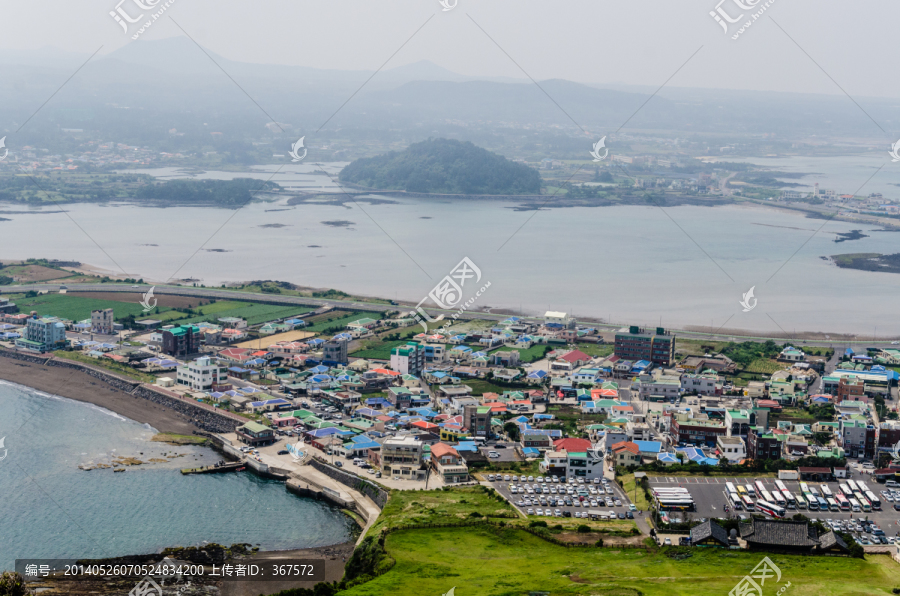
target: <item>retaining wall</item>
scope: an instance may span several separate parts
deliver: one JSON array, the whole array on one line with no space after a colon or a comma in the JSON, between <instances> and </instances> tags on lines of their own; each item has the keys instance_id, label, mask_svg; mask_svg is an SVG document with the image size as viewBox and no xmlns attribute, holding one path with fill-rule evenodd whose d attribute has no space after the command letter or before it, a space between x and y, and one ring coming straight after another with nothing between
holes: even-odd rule
<instances>
[{"instance_id":1,"label":"retaining wall","mask_svg":"<svg viewBox=\"0 0 900 596\"><path fill-rule=\"evenodd\" d=\"M388 499L388 492L364 479L321 462L316 459L312 459L309 464L319 471L346 486L355 490L372 499L379 508L383 509Z\"/></svg>"}]
</instances>

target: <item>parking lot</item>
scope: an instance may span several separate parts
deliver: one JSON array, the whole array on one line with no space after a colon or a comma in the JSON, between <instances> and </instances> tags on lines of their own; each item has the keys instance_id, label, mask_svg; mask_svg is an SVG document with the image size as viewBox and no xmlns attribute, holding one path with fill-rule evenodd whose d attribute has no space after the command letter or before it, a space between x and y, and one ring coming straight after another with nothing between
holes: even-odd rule
<instances>
[{"instance_id":1,"label":"parking lot","mask_svg":"<svg viewBox=\"0 0 900 596\"><path fill-rule=\"evenodd\" d=\"M530 517L557 517L588 518L591 511L599 519L609 518L630 519L634 515L630 508L630 502L620 488L612 482L603 483L600 479L578 482L572 479L568 482L553 482L554 476L521 476L506 474L487 476L490 485L519 510ZM515 487L516 493L512 493L511 485Z\"/></svg>"},{"instance_id":2,"label":"parking lot","mask_svg":"<svg viewBox=\"0 0 900 596\"><path fill-rule=\"evenodd\" d=\"M682 487L688 489L694 501L696 510L688 514L694 519L741 516L749 517L750 513L743 510L726 512L724 508L727 504L725 484L731 482L736 485L751 485L758 479L770 493L775 489L775 478L680 477L659 477L649 477L651 487ZM872 534L857 524L867 520L873 522L883 531L889 541L900 535L900 511L894 509L895 503L888 500L881 492L885 490L885 486L877 483L870 476L862 479L868 487L881 501L882 511L874 510L869 512L829 511L811 511L803 509L787 509L787 519L799 512L809 518L830 525L829 522L840 523L837 531L848 532L864 545L866 541L874 542ZM839 485L847 480L841 480L834 482L806 482L809 487L816 487L820 492L822 485L826 485L832 493L838 493ZM794 495L801 494L800 481L784 481L787 488Z\"/></svg>"}]
</instances>

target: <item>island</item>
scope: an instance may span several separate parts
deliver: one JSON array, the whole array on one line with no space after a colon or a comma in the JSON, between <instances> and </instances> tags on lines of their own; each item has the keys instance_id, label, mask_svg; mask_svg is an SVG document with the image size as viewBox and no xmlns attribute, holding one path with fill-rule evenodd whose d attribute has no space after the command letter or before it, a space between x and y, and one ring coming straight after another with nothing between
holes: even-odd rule
<instances>
[{"instance_id":1,"label":"island","mask_svg":"<svg viewBox=\"0 0 900 596\"><path fill-rule=\"evenodd\" d=\"M394 151L373 157L357 159L342 170L339 177L341 182L369 189L405 191L415 193L470 195L535 195L541 192L541 177L537 170L521 163L517 163L468 142L439 138L412 144L405 151Z\"/></svg>"},{"instance_id":2,"label":"island","mask_svg":"<svg viewBox=\"0 0 900 596\"><path fill-rule=\"evenodd\" d=\"M876 253L848 253L850 254L832 255L830 258L838 267L868 271L900 273L900 253L887 255Z\"/></svg>"}]
</instances>

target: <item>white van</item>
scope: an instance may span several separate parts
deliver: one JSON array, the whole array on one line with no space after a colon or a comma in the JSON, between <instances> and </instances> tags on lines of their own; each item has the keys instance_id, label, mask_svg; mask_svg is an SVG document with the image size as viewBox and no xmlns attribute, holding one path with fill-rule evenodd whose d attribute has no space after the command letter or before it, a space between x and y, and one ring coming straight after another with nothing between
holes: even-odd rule
<instances>
[{"instance_id":1,"label":"white van","mask_svg":"<svg viewBox=\"0 0 900 596\"><path fill-rule=\"evenodd\" d=\"M900 487L900 483L894 480L888 480L885 482L885 486L889 488L895 488Z\"/></svg>"}]
</instances>

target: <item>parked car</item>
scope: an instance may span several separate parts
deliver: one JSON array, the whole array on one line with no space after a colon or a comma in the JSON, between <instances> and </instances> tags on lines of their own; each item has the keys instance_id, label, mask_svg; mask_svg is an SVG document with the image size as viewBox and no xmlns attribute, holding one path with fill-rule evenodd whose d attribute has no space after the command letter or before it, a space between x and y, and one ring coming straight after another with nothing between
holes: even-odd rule
<instances>
[{"instance_id":1,"label":"parked car","mask_svg":"<svg viewBox=\"0 0 900 596\"><path fill-rule=\"evenodd\" d=\"M290 453L286 450L279 450L277 453L277 455L287 455Z\"/></svg>"}]
</instances>

